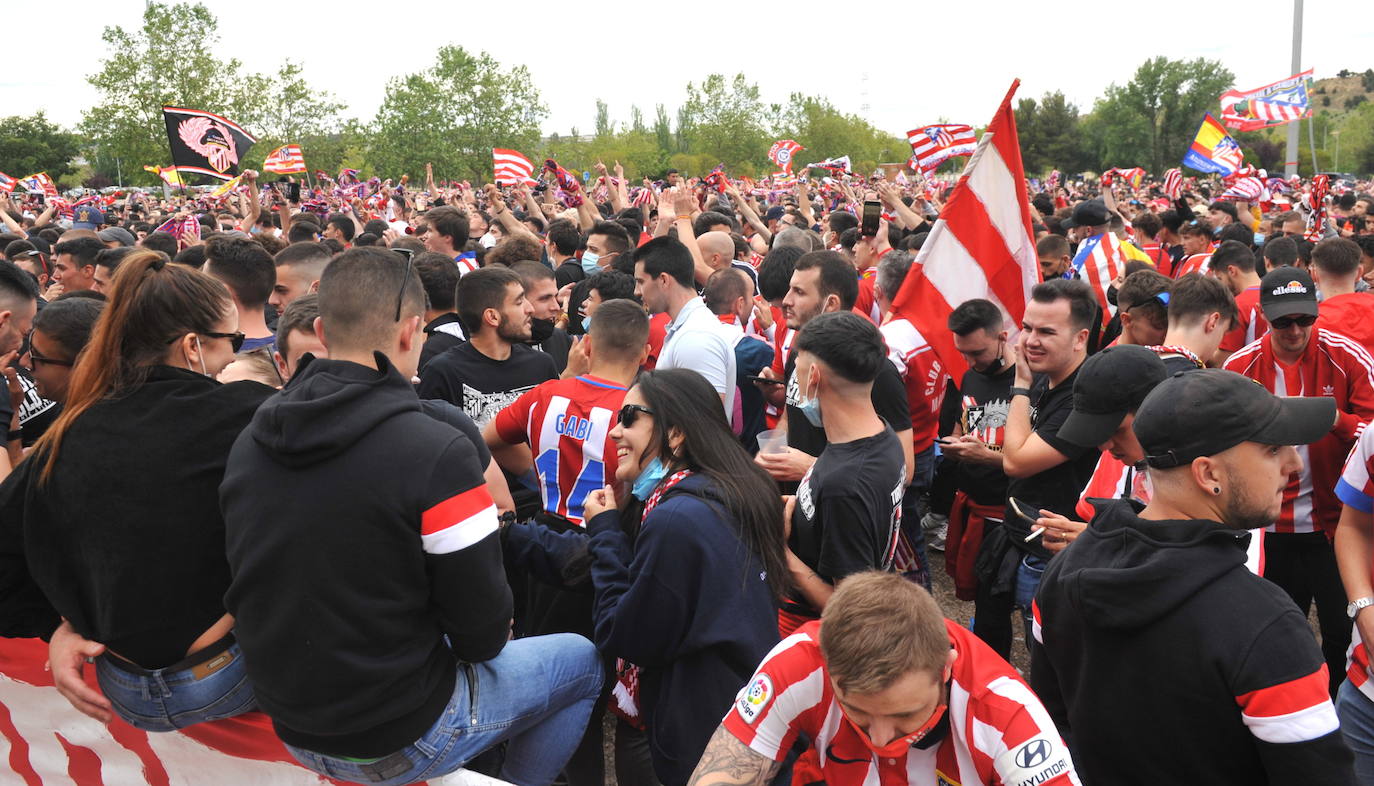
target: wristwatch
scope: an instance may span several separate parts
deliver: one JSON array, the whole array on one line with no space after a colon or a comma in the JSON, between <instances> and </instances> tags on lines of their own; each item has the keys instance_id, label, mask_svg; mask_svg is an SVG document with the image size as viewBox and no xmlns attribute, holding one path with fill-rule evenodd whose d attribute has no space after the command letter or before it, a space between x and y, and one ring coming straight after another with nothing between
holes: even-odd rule
<instances>
[{"instance_id":1,"label":"wristwatch","mask_svg":"<svg viewBox=\"0 0 1374 786\"><path fill-rule=\"evenodd\" d=\"M1374 606L1374 597L1365 596L1350 602L1347 607L1346 612L1349 618L1354 619L1360 610L1370 606Z\"/></svg>"}]
</instances>

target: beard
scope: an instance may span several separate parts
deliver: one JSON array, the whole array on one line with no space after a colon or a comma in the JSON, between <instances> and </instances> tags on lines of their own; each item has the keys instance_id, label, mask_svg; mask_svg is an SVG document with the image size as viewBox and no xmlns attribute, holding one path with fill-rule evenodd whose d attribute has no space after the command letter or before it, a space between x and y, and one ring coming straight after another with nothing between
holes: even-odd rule
<instances>
[{"instance_id":1,"label":"beard","mask_svg":"<svg viewBox=\"0 0 1374 786\"><path fill-rule=\"evenodd\" d=\"M518 323L503 315L502 320L496 331L499 338L512 344L528 342L532 334L530 321L523 319Z\"/></svg>"},{"instance_id":2,"label":"beard","mask_svg":"<svg viewBox=\"0 0 1374 786\"><path fill-rule=\"evenodd\" d=\"M1244 479L1228 467L1226 474L1230 496L1224 507L1223 525L1231 529L1244 530L1263 529L1275 523L1281 511L1279 504L1270 502L1268 496L1255 493L1247 487L1247 483L1254 483Z\"/></svg>"}]
</instances>

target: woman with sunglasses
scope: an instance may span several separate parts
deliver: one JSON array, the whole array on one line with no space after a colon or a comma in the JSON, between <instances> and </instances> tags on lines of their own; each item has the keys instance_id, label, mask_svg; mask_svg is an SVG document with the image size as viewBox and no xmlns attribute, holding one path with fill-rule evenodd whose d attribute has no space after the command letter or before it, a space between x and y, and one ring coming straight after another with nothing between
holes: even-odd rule
<instances>
[{"instance_id":1,"label":"woman with sunglasses","mask_svg":"<svg viewBox=\"0 0 1374 786\"><path fill-rule=\"evenodd\" d=\"M611 487L592 492L584 506L591 549L596 643L602 652L638 666L639 708L647 727L656 776L666 786L685 784L717 725L760 659L777 643L776 608L788 585L781 500L771 479L750 459L725 420L717 394L702 376L691 370L664 370L644 373L628 393L611 436L618 448L617 480L624 486L619 498Z\"/></svg>"},{"instance_id":2,"label":"woman with sunglasses","mask_svg":"<svg viewBox=\"0 0 1374 786\"><path fill-rule=\"evenodd\" d=\"M0 490L0 636L51 636L50 659L57 688L78 710L106 722L112 713L147 731L167 731L252 710L254 699L222 600L230 580L218 493L230 447L272 389L255 383L219 384L214 378L232 359L243 338L233 302L223 283L192 268L168 263L160 252L141 250L129 255L116 271L107 302L71 372L63 411ZM102 696L80 678L85 658L93 658Z\"/></svg>"}]
</instances>

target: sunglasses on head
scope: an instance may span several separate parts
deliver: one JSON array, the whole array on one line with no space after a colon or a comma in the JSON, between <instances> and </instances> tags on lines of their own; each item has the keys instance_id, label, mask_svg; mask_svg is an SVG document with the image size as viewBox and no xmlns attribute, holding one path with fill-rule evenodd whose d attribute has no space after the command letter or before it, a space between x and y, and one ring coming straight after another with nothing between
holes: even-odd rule
<instances>
[{"instance_id":1,"label":"sunglasses on head","mask_svg":"<svg viewBox=\"0 0 1374 786\"><path fill-rule=\"evenodd\" d=\"M1278 330L1284 330L1296 324L1302 327L1311 327L1315 322L1318 317L1311 315L1302 315L1295 317L1283 317L1273 320L1270 324L1271 328Z\"/></svg>"},{"instance_id":2,"label":"sunglasses on head","mask_svg":"<svg viewBox=\"0 0 1374 786\"><path fill-rule=\"evenodd\" d=\"M655 413L645 407L633 404L625 404L620 410L618 414L618 421L621 426L627 428L633 427L638 418L641 413L651 416Z\"/></svg>"},{"instance_id":3,"label":"sunglasses on head","mask_svg":"<svg viewBox=\"0 0 1374 786\"><path fill-rule=\"evenodd\" d=\"M1134 309L1152 302L1158 302L1167 309L1170 301L1170 295L1167 291L1154 294L1149 298L1139 303L1136 303L1125 309L1127 313Z\"/></svg>"}]
</instances>

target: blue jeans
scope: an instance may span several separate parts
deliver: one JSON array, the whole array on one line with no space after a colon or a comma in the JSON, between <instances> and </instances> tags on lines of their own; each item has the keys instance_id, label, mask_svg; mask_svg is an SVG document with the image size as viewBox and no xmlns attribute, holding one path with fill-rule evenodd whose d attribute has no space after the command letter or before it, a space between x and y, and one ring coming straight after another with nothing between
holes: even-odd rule
<instances>
[{"instance_id":1,"label":"blue jeans","mask_svg":"<svg viewBox=\"0 0 1374 786\"><path fill-rule=\"evenodd\" d=\"M1335 702L1342 734L1348 746L1354 754L1354 764L1358 782L1367 786L1374 783L1374 702L1364 695L1347 679L1340 685Z\"/></svg>"},{"instance_id":2,"label":"blue jeans","mask_svg":"<svg viewBox=\"0 0 1374 786\"><path fill-rule=\"evenodd\" d=\"M1026 644L1028 649L1033 638L1032 627L1032 612L1031 607L1048 562L1036 556L1027 555L1022 558L1017 571L1014 594L1014 602L1022 614Z\"/></svg>"},{"instance_id":3,"label":"blue jeans","mask_svg":"<svg viewBox=\"0 0 1374 786\"><path fill-rule=\"evenodd\" d=\"M427 732L412 744L383 759L358 761L285 746L303 766L337 780L391 786L429 780L454 772L478 754L500 742L509 742L500 778L523 786L548 784L559 774L579 744L602 684L604 666L592 642L577 634L556 634L511 640L496 658L477 664L460 664L453 695L445 711Z\"/></svg>"},{"instance_id":4,"label":"blue jeans","mask_svg":"<svg viewBox=\"0 0 1374 786\"><path fill-rule=\"evenodd\" d=\"M102 656L95 661L98 684L117 715L131 725L144 731L163 732L184 728L201 722L232 717L253 710L256 705L253 689L248 679L243 656L237 644L230 644L224 651L209 658L195 668L205 676L197 677L193 668L176 668L181 664L140 674L131 669L117 664L111 656ZM205 669L214 667L222 663L212 672L205 674Z\"/></svg>"}]
</instances>

